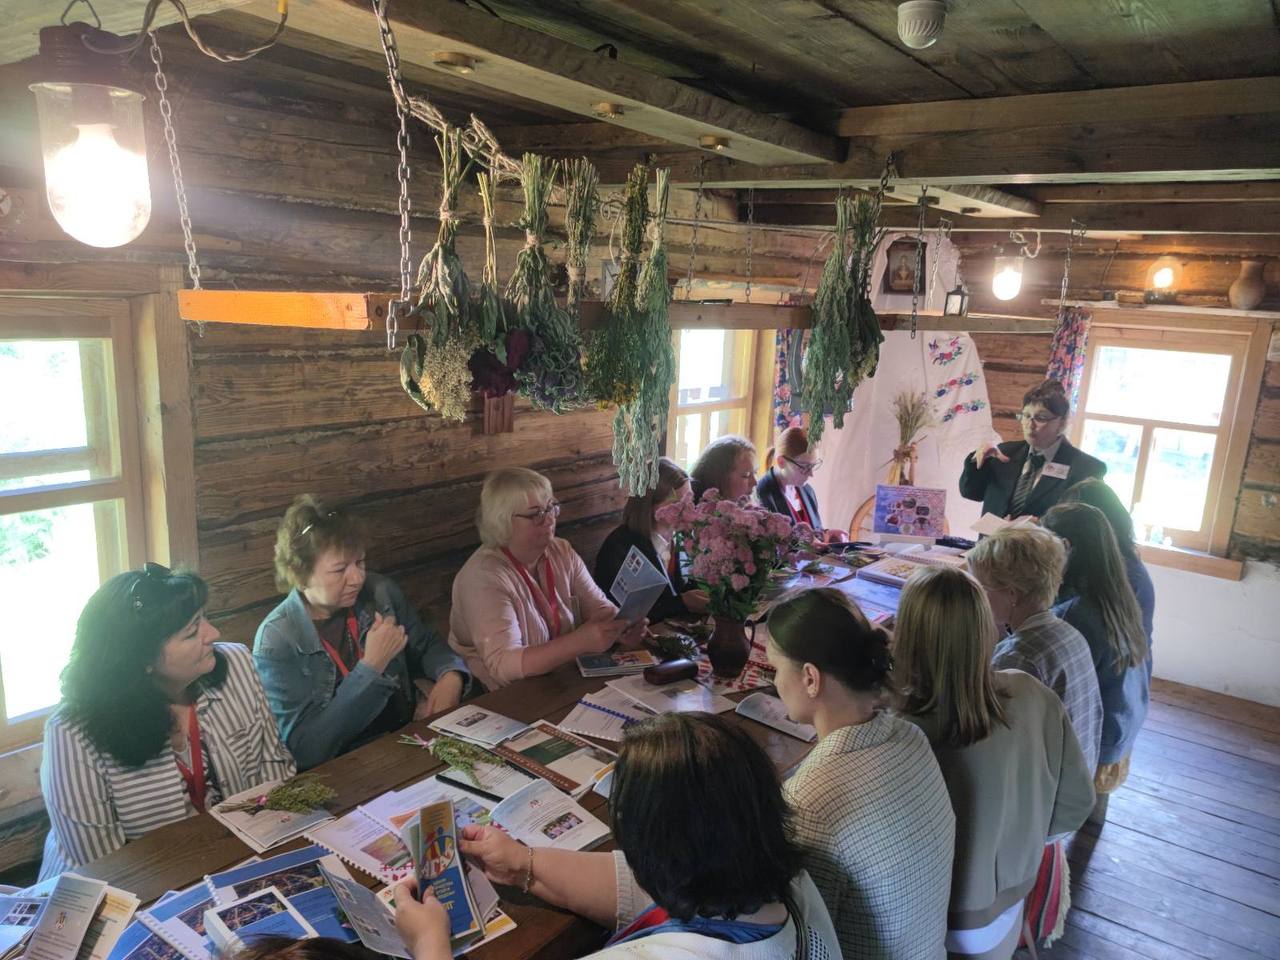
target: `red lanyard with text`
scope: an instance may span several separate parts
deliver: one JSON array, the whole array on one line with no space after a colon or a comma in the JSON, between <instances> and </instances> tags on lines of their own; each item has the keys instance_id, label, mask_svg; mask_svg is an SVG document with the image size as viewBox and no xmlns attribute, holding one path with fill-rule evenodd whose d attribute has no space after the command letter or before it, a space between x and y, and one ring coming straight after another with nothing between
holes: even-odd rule
<instances>
[{"instance_id":1,"label":"red lanyard with text","mask_svg":"<svg viewBox=\"0 0 1280 960\"><path fill-rule=\"evenodd\" d=\"M175 755L175 760L181 775L186 783L191 803L198 813L205 813L206 776L200 736L199 724L195 704L189 705L189 721L188 736L191 764L191 768Z\"/></svg>"},{"instance_id":2,"label":"red lanyard with text","mask_svg":"<svg viewBox=\"0 0 1280 960\"><path fill-rule=\"evenodd\" d=\"M540 610L552 639L560 635L561 629L561 619L556 590L549 557L543 556L546 585L545 589L539 587L534 578L526 568L505 546L502 551L517 570L534 596L536 602L540 597L547 608L547 612Z\"/></svg>"},{"instance_id":3,"label":"red lanyard with text","mask_svg":"<svg viewBox=\"0 0 1280 960\"><path fill-rule=\"evenodd\" d=\"M343 678L348 676L351 669L346 664L340 655L322 636L321 639L322 644ZM347 612L346 629L351 639L353 647L358 653L359 647L359 629L357 620L353 608Z\"/></svg>"},{"instance_id":4,"label":"red lanyard with text","mask_svg":"<svg viewBox=\"0 0 1280 960\"><path fill-rule=\"evenodd\" d=\"M801 493L801 488L797 487L796 489L799 500L799 507L797 508L786 495L784 490L783 500L786 504L794 522L798 523L802 522L813 526L805 507L803 497Z\"/></svg>"}]
</instances>

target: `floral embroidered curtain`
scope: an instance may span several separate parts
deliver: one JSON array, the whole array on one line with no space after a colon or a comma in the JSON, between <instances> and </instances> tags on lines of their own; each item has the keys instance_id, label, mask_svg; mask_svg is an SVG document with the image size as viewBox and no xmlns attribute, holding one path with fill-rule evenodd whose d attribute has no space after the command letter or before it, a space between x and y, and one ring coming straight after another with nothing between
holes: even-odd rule
<instances>
[{"instance_id":1,"label":"floral embroidered curtain","mask_svg":"<svg viewBox=\"0 0 1280 960\"><path fill-rule=\"evenodd\" d=\"M1073 411L1077 408L1080 387L1082 380L1091 313L1087 307L1073 306L1063 310L1054 334L1049 362L1046 373L1047 378L1057 380L1063 384Z\"/></svg>"}]
</instances>

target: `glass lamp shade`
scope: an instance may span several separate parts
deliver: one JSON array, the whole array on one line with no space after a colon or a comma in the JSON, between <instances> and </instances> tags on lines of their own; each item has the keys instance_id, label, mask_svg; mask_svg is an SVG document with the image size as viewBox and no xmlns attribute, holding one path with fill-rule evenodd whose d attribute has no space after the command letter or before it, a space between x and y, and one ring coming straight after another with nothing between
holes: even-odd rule
<instances>
[{"instance_id":1,"label":"glass lamp shade","mask_svg":"<svg viewBox=\"0 0 1280 960\"><path fill-rule=\"evenodd\" d=\"M967 314L969 294L962 286L958 286L952 290L946 293L943 312L945 316L963 316Z\"/></svg>"},{"instance_id":2,"label":"glass lamp shade","mask_svg":"<svg viewBox=\"0 0 1280 960\"><path fill-rule=\"evenodd\" d=\"M1023 272L1023 258L1019 256L1000 256L995 258L992 285L992 290L995 297L1000 300L1005 301L1011 300L1017 296L1021 288Z\"/></svg>"},{"instance_id":3,"label":"glass lamp shade","mask_svg":"<svg viewBox=\"0 0 1280 960\"><path fill-rule=\"evenodd\" d=\"M56 221L67 234L85 244L97 247L116 247L134 240L148 224L151 206L141 94L121 87L92 83L44 82L30 86L36 98L48 204Z\"/></svg>"}]
</instances>

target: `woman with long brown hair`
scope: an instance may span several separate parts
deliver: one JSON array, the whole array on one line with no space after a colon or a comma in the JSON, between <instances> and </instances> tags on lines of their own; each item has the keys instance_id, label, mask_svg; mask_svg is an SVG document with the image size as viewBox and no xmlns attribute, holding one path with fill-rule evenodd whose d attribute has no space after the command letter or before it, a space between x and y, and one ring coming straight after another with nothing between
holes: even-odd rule
<instances>
[{"instance_id":1,"label":"woman with long brown hair","mask_svg":"<svg viewBox=\"0 0 1280 960\"><path fill-rule=\"evenodd\" d=\"M948 787L956 820L956 845L948 920L947 948L949 956L1009 960L1018 944L1022 904L1037 877L1046 840L1078 829L1094 806L1092 778L1062 703L1050 689L1020 670L995 671L990 664L997 633L994 618L980 585L962 571L946 567L922 567L907 583L902 592L895 637L895 671L901 714L926 732Z\"/></svg>"}]
</instances>

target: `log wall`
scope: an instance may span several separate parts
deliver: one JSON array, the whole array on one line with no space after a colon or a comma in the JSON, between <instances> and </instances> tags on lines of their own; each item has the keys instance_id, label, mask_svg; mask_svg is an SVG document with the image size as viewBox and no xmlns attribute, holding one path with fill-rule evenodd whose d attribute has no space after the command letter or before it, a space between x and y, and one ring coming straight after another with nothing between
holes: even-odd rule
<instances>
[{"instance_id":1,"label":"log wall","mask_svg":"<svg viewBox=\"0 0 1280 960\"><path fill-rule=\"evenodd\" d=\"M398 382L398 357L387 353L380 333L207 324L202 337L192 325L191 350L199 568L211 584L210 615L227 639L251 644L257 626L280 596L273 582L272 553L277 523L293 497L305 491L349 508L369 524L369 568L395 577L429 621L446 630L452 577L478 543L474 520L483 474L500 466L528 466L548 474L563 508L559 528L591 565L601 539L617 522L623 499L611 457L611 413L592 409L557 416L517 404L514 433L483 436L478 416L457 424L423 412L405 396Z\"/></svg>"}]
</instances>

